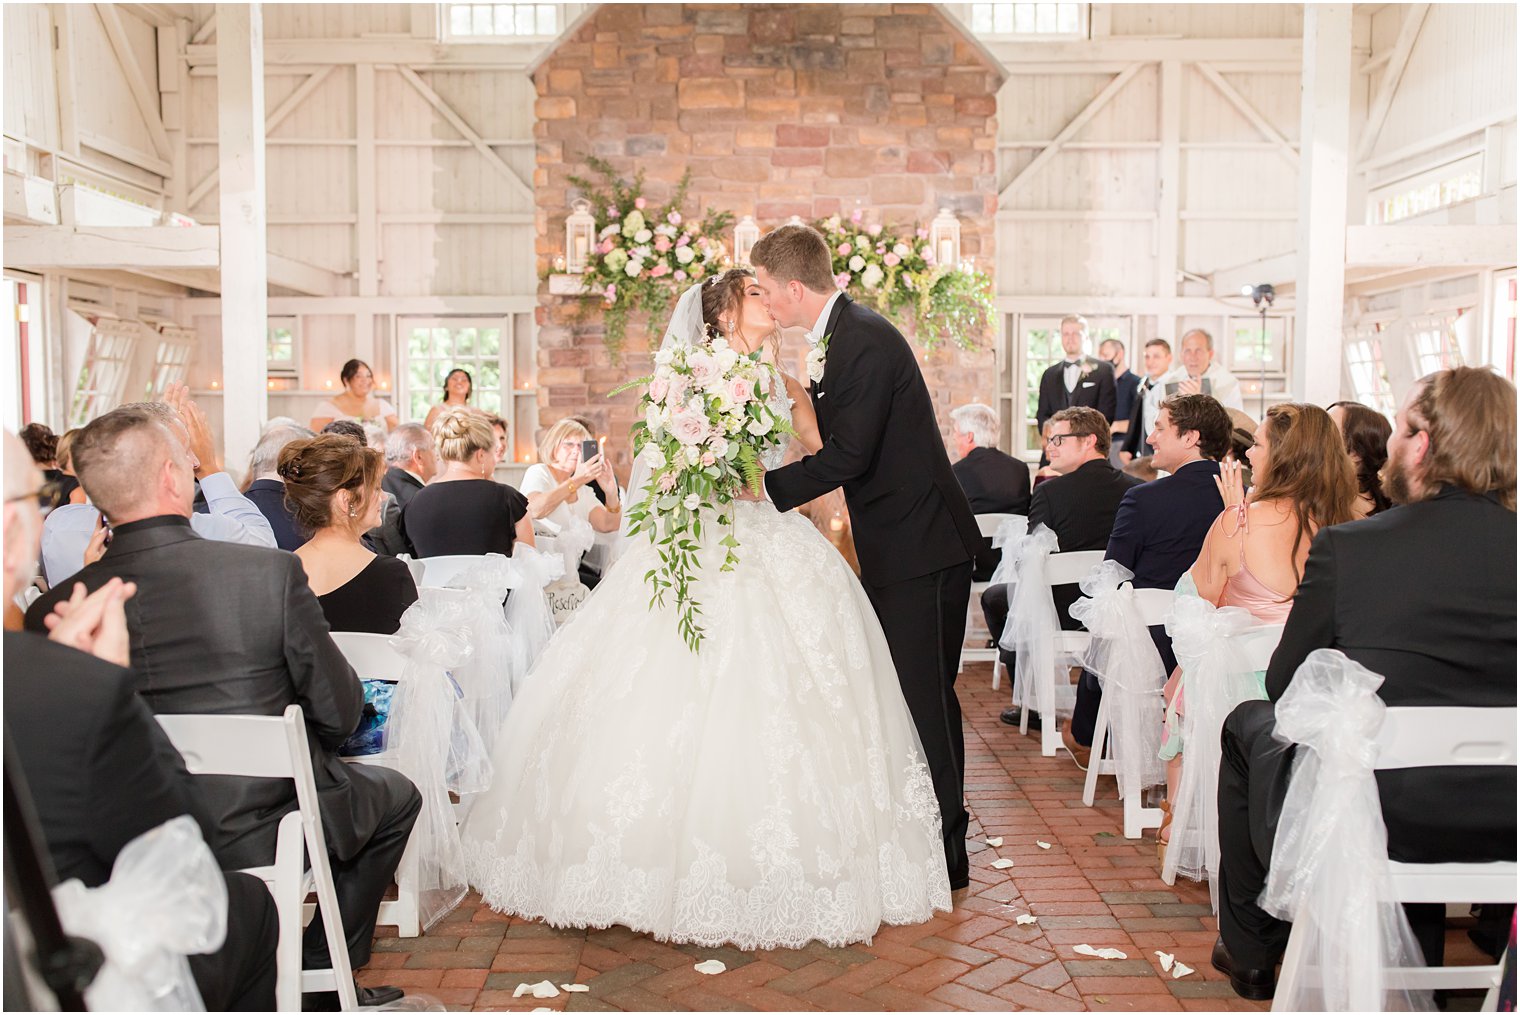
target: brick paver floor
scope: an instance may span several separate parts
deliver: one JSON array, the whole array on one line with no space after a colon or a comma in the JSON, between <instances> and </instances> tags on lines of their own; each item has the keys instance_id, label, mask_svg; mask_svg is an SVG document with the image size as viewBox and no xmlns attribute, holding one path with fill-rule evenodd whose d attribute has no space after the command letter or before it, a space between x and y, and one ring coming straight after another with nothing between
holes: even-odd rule
<instances>
[{"instance_id":1,"label":"brick paver floor","mask_svg":"<svg viewBox=\"0 0 1520 1015\"><path fill-rule=\"evenodd\" d=\"M1040 756L1036 735L1023 737L997 720L1008 691L991 691L989 664L968 665L958 687L966 720L966 790L972 817L972 885L953 910L918 926L884 927L870 945L761 952L664 944L621 927L598 931L562 930L493 913L475 894L430 933L410 941L383 935L361 984L390 983L437 998L453 1010L588 1011L715 1010L943 1011L948 1010L1267 1010L1268 1005L1242 1001L1208 961L1216 929L1205 884L1161 882L1153 832L1140 840L1125 840L1112 777L1100 781L1097 807L1081 805L1082 774L1063 751L1055 759ZM546 999L512 998L519 983L585 984L590 990ZM1195 971L1179 980L1162 972L1156 951L1169 952ZM1125 959L1086 958L1072 950L1079 943L1120 949ZM694 964L707 958L718 958L729 968L715 977L695 972ZM1016 861L1005 871L989 866L1000 857ZM1028 913L1038 918L1033 925L1018 925L1016 916ZM986 846L986 837L1002 837L1001 847Z\"/></svg>"}]
</instances>

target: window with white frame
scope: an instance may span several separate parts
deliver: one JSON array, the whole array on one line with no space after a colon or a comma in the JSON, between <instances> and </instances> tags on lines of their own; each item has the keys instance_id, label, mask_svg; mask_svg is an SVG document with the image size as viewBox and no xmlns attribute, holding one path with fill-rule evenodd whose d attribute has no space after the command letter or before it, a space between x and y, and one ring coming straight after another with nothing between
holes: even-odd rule
<instances>
[{"instance_id":1,"label":"window with white frame","mask_svg":"<svg viewBox=\"0 0 1520 1015\"><path fill-rule=\"evenodd\" d=\"M145 392L147 399L161 396L170 385L185 383L189 365L194 349L194 332L174 327L165 327L160 330L160 339L157 346L153 371Z\"/></svg>"},{"instance_id":2,"label":"window with white frame","mask_svg":"<svg viewBox=\"0 0 1520 1015\"><path fill-rule=\"evenodd\" d=\"M970 27L977 36L1000 37L1038 36L1043 37L1086 37L1089 4L1060 2L1022 3L969 3Z\"/></svg>"},{"instance_id":3,"label":"window with white frame","mask_svg":"<svg viewBox=\"0 0 1520 1015\"><path fill-rule=\"evenodd\" d=\"M1352 384L1352 397L1391 418L1395 409L1392 391L1383 357L1381 333L1382 325L1375 325L1357 331L1354 337L1345 344L1344 353Z\"/></svg>"},{"instance_id":4,"label":"window with white frame","mask_svg":"<svg viewBox=\"0 0 1520 1015\"><path fill-rule=\"evenodd\" d=\"M85 356L75 387L68 417L70 426L80 426L120 404L140 326L136 323L103 317L96 320L90 334Z\"/></svg>"},{"instance_id":5,"label":"window with white frame","mask_svg":"<svg viewBox=\"0 0 1520 1015\"><path fill-rule=\"evenodd\" d=\"M270 376L294 377L298 375L299 353L299 319L295 317L269 317L267 321L266 368Z\"/></svg>"},{"instance_id":6,"label":"window with white frame","mask_svg":"<svg viewBox=\"0 0 1520 1015\"><path fill-rule=\"evenodd\" d=\"M1410 322L1409 329L1414 339L1413 344L1417 367L1416 376L1424 376L1429 373L1464 365L1461 349L1453 327L1457 315L1414 319Z\"/></svg>"},{"instance_id":7,"label":"window with white frame","mask_svg":"<svg viewBox=\"0 0 1520 1015\"><path fill-rule=\"evenodd\" d=\"M405 418L423 420L431 408L444 400L444 383L451 370L462 369L470 374L472 388L469 405L503 417L504 385L510 385L510 378L503 379L511 362L510 333L501 319L409 319L404 320L402 335L406 357L405 390L402 394Z\"/></svg>"},{"instance_id":8,"label":"window with white frame","mask_svg":"<svg viewBox=\"0 0 1520 1015\"><path fill-rule=\"evenodd\" d=\"M1379 187L1370 194L1372 224L1386 224L1402 220L1478 197L1482 192L1483 153L1477 153L1387 185Z\"/></svg>"},{"instance_id":9,"label":"window with white frame","mask_svg":"<svg viewBox=\"0 0 1520 1015\"><path fill-rule=\"evenodd\" d=\"M445 3L443 7L444 38L448 41L495 41L505 38L539 38L556 36L560 30L559 5L550 3Z\"/></svg>"}]
</instances>

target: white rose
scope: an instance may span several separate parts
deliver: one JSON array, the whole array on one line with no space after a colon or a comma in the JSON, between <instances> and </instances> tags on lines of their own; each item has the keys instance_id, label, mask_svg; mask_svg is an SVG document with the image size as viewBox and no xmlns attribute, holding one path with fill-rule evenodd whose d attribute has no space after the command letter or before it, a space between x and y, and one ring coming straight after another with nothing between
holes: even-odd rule
<instances>
[{"instance_id":1,"label":"white rose","mask_svg":"<svg viewBox=\"0 0 1520 1015\"><path fill-rule=\"evenodd\" d=\"M892 248L892 252L901 257L907 257L911 252L910 248L905 243L898 243Z\"/></svg>"},{"instance_id":2,"label":"white rose","mask_svg":"<svg viewBox=\"0 0 1520 1015\"><path fill-rule=\"evenodd\" d=\"M675 249L676 258L680 264L685 265L691 263L695 256L695 251L688 245L682 245Z\"/></svg>"},{"instance_id":3,"label":"white rose","mask_svg":"<svg viewBox=\"0 0 1520 1015\"><path fill-rule=\"evenodd\" d=\"M655 355L654 362L659 366L667 366L672 363L674 356L674 351L669 348L659 350Z\"/></svg>"},{"instance_id":4,"label":"white rose","mask_svg":"<svg viewBox=\"0 0 1520 1015\"><path fill-rule=\"evenodd\" d=\"M620 225L613 223L603 228L598 235L599 239L603 239L620 232Z\"/></svg>"},{"instance_id":5,"label":"white rose","mask_svg":"<svg viewBox=\"0 0 1520 1015\"><path fill-rule=\"evenodd\" d=\"M684 454L688 465L694 466L701 460L702 451L700 447L696 446L689 446L685 448Z\"/></svg>"},{"instance_id":6,"label":"white rose","mask_svg":"<svg viewBox=\"0 0 1520 1015\"><path fill-rule=\"evenodd\" d=\"M651 230L645 228L636 232L633 238L635 242L641 244L646 243L651 240L654 234Z\"/></svg>"},{"instance_id":7,"label":"white rose","mask_svg":"<svg viewBox=\"0 0 1520 1015\"><path fill-rule=\"evenodd\" d=\"M635 278L639 276L643 268L643 263L638 260L630 260L625 267L624 271L627 276L631 278Z\"/></svg>"},{"instance_id":8,"label":"white rose","mask_svg":"<svg viewBox=\"0 0 1520 1015\"><path fill-rule=\"evenodd\" d=\"M848 265L852 271L859 272L866 267L866 263L863 257L857 254L851 257Z\"/></svg>"},{"instance_id":9,"label":"white rose","mask_svg":"<svg viewBox=\"0 0 1520 1015\"><path fill-rule=\"evenodd\" d=\"M757 437L762 437L766 435L771 431L772 425L770 421L764 418L761 418L750 421L747 427L749 433Z\"/></svg>"},{"instance_id":10,"label":"white rose","mask_svg":"<svg viewBox=\"0 0 1520 1015\"><path fill-rule=\"evenodd\" d=\"M933 250L931 246L926 244L919 249L920 256L927 260L933 260Z\"/></svg>"},{"instance_id":11,"label":"white rose","mask_svg":"<svg viewBox=\"0 0 1520 1015\"><path fill-rule=\"evenodd\" d=\"M709 442L709 450L716 456L720 458L725 457L729 449L729 441L724 437L719 435L711 438Z\"/></svg>"},{"instance_id":12,"label":"white rose","mask_svg":"<svg viewBox=\"0 0 1520 1015\"><path fill-rule=\"evenodd\" d=\"M810 381L815 385L820 382L824 373L826 354L821 348L815 346L807 353L806 368Z\"/></svg>"},{"instance_id":13,"label":"white rose","mask_svg":"<svg viewBox=\"0 0 1520 1015\"><path fill-rule=\"evenodd\" d=\"M647 245L640 245L629 252L631 257L642 261L650 259L653 254L652 248Z\"/></svg>"},{"instance_id":14,"label":"white rose","mask_svg":"<svg viewBox=\"0 0 1520 1015\"><path fill-rule=\"evenodd\" d=\"M715 356L719 370L726 375L735 368L739 359L738 353L729 348L719 350L714 346Z\"/></svg>"},{"instance_id":15,"label":"white rose","mask_svg":"<svg viewBox=\"0 0 1520 1015\"><path fill-rule=\"evenodd\" d=\"M662 414L660 409L657 405L651 404L646 409L645 423L651 435L657 437L662 427ZM659 451L652 443L649 447ZM651 468L659 468L660 466L651 464Z\"/></svg>"},{"instance_id":16,"label":"white rose","mask_svg":"<svg viewBox=\"0 0 1520 1015\"><path fill-rule=\"evenodd\" d=\"M725 339L718 337L713 339L709 344L709 348L712 353L717 354L729 349L730 345Z\"/></svg>"},{"instance_id":17,"label":"white rose","mask_svg":"<svg viewBox=\"0 0 1520 1015\"><path fill-rule=\"evenodd\" d=\"M701 504L701 499L698 494L693 493L687 495L682 502L686 510L691 511L697 510Z\"/></svg>"},{"instance_id":18,"label":"white rose","mask_svg":"<svg viewBox=\"0 0 1520 1015\"><path fill-rule=\"evenodd\" d=\"M639 457L647 467L653 471L661 469L665 466L666 460L661 448L656 444L652 442L645 445Z\"/></svg>"},{"instance_id":19,"label":"white rose","mask_svg":"<svg viewBox=\"0 0 1520 1015\"><path fill-rule=\"evenodd\" d=\"M874 264L867 266L861 277L863 285L868 289L875 289L884 280L884 273L880 267Z\"/></svg>"}]
</instances>

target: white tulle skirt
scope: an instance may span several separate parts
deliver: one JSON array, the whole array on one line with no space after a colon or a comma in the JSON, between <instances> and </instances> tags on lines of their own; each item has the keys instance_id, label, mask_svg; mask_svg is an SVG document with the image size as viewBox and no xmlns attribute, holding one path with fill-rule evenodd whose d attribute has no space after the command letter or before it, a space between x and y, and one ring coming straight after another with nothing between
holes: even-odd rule
<instances>
[{"instance_id":1,"label":"white tulle skirt","mask_svg":"<svg viewBox=\"0 0 1520 1015\"><path fill-rule=\"evenodd\" d=\"M805 518L761 504L737 504L738 567L721 574L721 556L706 548L696 592L707 637L699 656L678 635L673 608L651 611L644 574L658 562L653 548L642 540L623 556L545 651L515 700L495 751L495 783L474 802L462 831L470 879L491 907L560 926L626 926L664 940L752 949L868 941L882 924L913 924L951 906L936 797L879 622L848 565Z\"/></svg>"}]
</instances>

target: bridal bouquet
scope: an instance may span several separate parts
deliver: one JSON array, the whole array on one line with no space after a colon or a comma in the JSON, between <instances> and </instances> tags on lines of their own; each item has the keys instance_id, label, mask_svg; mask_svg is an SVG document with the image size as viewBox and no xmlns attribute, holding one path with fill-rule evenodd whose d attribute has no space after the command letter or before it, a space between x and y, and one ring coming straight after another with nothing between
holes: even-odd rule
<instances>
[{"instance_id":1,"label":"bridal bouquet","mask_svg":"<svg viewBox=\"0 0 1520 1015\"><path fill-rule=\"evenodd\" d=\"M631 428L634 454L651 472L643 491L630 491L630 501L642 497L628 512L629 536L645 533L658 550L661 564L644 575L653 590L651 607L665 605L667 591L674 590L680 633L693 652L699 651L704 634L698 620L702 610L692 591L699 565L697 553L705 526L729 526L719 544L726 549L722 571L733 570L739 544L733 533L732 503L743 489L760 492L762 454L795 436L789 418L775 412L768 396L780 379L774 368L760 360L759 353L742 355L720 338L705 346L673 345L655 354L655 373L620 386L612 394L647 384L640 406L645 417Z\"/></svg>"}]
</instances>

